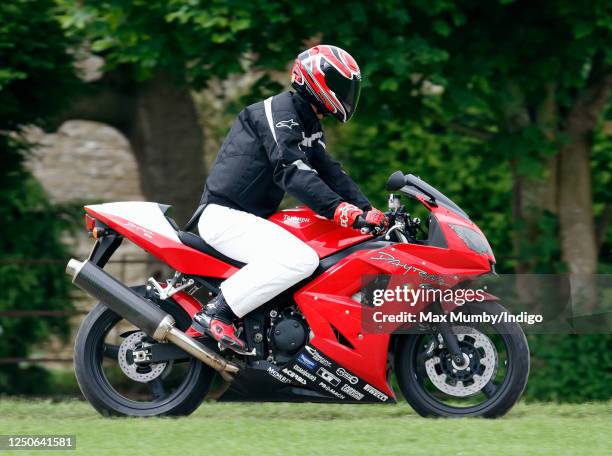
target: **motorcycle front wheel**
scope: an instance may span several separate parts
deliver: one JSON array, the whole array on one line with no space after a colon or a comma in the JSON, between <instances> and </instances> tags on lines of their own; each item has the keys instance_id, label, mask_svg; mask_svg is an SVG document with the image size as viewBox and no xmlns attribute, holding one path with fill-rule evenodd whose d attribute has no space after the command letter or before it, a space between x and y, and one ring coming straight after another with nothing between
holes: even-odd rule
<instances>
[{"instance_id":1,"label":"motorcycle front wheel","mask_svg":"<svg viewBox=\"0 0 612 456\"><path fill-rule=\"evenodd\" d=\"M526 339L521 327L517 323L505 322L494 325L480 324L469 324L453 325L453 331L456 335L464 358L464 363L458 365L453 362L440 334L409 334L400 337L395 356L395 369L400 389L407 402L421 415L427 417L457 417L478 416L493 418L505 415L520 398L526 385L529 373L530 355ZM508 311L497 302L470 303L462 310L467 313L497 315Z\"/></svg>"},{"instance_id":2,"label":"motorcycle front wheel","mask_svg":"<svg viewBox=\"0 0 612 456\"><path fill-rule=\"evenodd\" d=\"M132 354L147 344L157 343L103 304L99 303L87 316L80 327L75 343L74 360L75 372L80 389L87 400L97 411L106 416L132 416L136 417L188 415L198 407L209 391L215 372L209 367L187 355L185 359L149 364L135 363ZM189 326L191 320L179 305L169 299L160 303L161 308L173 316L179 329L186 330ZM144 287L136 287L135 292L144 295Z\"/></svg>"}]
</instances>

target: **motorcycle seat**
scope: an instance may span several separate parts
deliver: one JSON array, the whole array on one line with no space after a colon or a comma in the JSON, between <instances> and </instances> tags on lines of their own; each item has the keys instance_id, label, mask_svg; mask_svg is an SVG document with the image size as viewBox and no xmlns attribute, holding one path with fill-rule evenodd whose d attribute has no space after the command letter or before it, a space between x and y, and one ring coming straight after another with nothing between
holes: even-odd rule
<instances>
[{"instance_id":1,"label":"motorcycle seat","mask_svg":"<svg viewBox=\"0 0 612 456\"><path fill-rule=\"evenodd\" d=\"M215 249L207 243L199 236L192 232L182 231L177 232L179 239L182 243L199 251L238 268L242 268L245 264L227 257Z\"/></svg>"}]
</instances>

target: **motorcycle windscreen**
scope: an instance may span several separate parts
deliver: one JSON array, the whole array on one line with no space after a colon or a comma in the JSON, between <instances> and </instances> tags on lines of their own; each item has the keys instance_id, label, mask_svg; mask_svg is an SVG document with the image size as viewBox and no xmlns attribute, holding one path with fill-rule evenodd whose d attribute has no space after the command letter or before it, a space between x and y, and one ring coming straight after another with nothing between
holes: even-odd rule
<instances>
[{"instance_id":1,"label":"motorcycle windscreen","mask_svg":"<svg viewBox=\"0 0 612 456\"><path fill-rule=\"evenodd\" d=\"M418 177L411 174L408 174L405 178L406 184L400 191L411 196L421 195L426 196L432 196L438 205L444 207L459 216L468 220L470 220L468 214L449 198L434 187Z\"/></svg>"}]
</instances>

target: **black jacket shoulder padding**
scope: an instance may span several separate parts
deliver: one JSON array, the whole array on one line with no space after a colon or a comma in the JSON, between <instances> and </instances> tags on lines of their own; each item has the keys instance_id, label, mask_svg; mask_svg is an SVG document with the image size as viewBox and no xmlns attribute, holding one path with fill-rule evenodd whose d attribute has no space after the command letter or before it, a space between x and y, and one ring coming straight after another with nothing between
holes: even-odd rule
<instances>
[{"instance_id":1,"label":"black jacket shoulder padding","mask_svg":"<svg viewBox=\"0 0 612 456\"><path fill-rule=\"evenodd\" d=\"M344 200L366 210L371 208L370 203L350 177L344 172L340 164L327 153L321 125L309 104L299 95L288 91L249 106L239 114L223 144L210 171L200 204L217 204L251 213L265 218L276 212L285 192L290 194L324 217L332 218L336 207Z\"/></svg>"}]
</instances>

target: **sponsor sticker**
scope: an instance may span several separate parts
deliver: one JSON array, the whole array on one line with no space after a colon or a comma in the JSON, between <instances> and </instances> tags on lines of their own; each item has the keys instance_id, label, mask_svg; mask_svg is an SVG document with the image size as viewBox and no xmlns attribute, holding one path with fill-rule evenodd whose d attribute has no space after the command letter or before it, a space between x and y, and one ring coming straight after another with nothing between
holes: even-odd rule
<instances>
[{"instance_id":1,"label":"sponsor sticker","mask_svg":"<svg viewBox=\"0 0 612 456\"><path fill-rule=\"evenodd\" d=\"M318 385L323 389L333 395L340 399L344 399L347 397L332 388L327 384L321 381Z\"/></svg>"},{"instance_id":2,"label":"sponsor sticker","mask_svg":"<svg viewBox=\"0 0 612 456\"><path fill-rule=\"evenodd\" d=\"M296 364L293 366L293 370L294 370L302 375L306 378L312 381L316 381L316 377L305 369Z\"/></svg>"},{"instance_id":3,"label":"sponsor sticker","mask_svg":"<svg viewBox=\"0 0 612 456\"><path fill-rule=\"evenodd\" d=\"M282 374L271 367L268 367L267 371L269 375L270 375L279 381L283 383L291 383L291 380L283 375Z\"/></svg>"},{"instance_id":4,"label":"sponsor sticker","mask_svg":"<svg viewBox=\"0 0 612 456\"><path fill-rule=\"evenodd\" d=\"M351 397L357 400L359 400L363 399L364 395L364 394L359 392L347 384L345 384L341 387L341 391L345 393Z\"/></svg>"},{"instance_id":5,"label":"sponsor sticker","mask_svg":"<svg viewBox=\"0 0 612 456\"><path fill-rule=\"evenodd\" d=\"M317 372L317 375L327 382L329 383L333 386L337 386L340 384L341 380L333 374L324 368L320 367Z\"/></svg>"},{"instance_id":6,"label":"sponsor sticker","mask_svg":"<svg viewBox=\"0 0 612 456\"><path fill-rule=\"evenodd\" d=\"M316 364L312 359L305 355L306 354L301 353L296 360L311 370L315 368Z\"/></svg>"},{"instance_id":7,"label":"sponsor sticker","mask_svg":"<svg viewBox=\"0 0 612 456\"><path fill-rule=\"evenodd\" d=\"M337 373L340 377L344 378L354 385L358 383L358 377L355 376L351 374L344 369L343 368L339 368L337 369L336 370L336 375Z\"/></svg>"},{"instance_id":8,"label":"sponsor sticker","mask_svg":"<svg viewBox=\"0 0 612 456\"><path fill-rule=\"evenodd\" d=\"M303 385L307 384L306 380L293 371L286 368L285 368L281 371L288 376L287 377L291 378L295 380Z\"/></svg>"},{"instance_id":9,"label":"sponsor sticker","mask_svg":"<svg viewBox=\"0 0 612 456\"><path fill-rule=\"evenodd\" d=\"M327 367L331 367L332 363L321 355L320 354L317 350L307 345L306 344L305 348L312 357L314 360Z\"/></svg>"},{"instance_id":10,"label":"sponsor sticker","mask_svg":"<svg viewBox=\"0 0 612 456\"><path fill-rule=\"evenodd\" d=\"M366 383L363 389L375 397L384 402L388 400L388 396L372 386Z\"/></svg>"}]
</instances>

